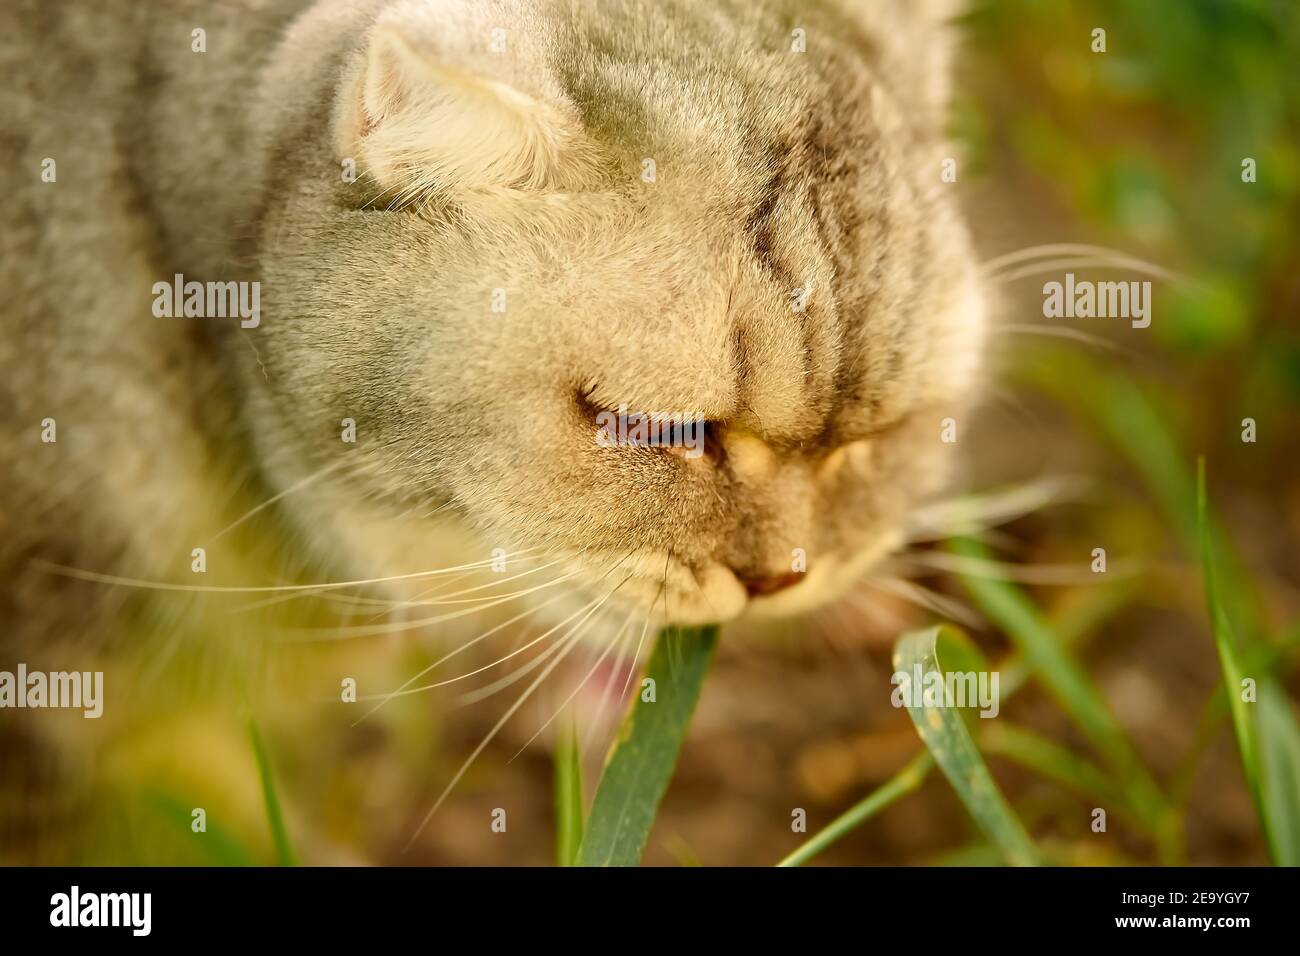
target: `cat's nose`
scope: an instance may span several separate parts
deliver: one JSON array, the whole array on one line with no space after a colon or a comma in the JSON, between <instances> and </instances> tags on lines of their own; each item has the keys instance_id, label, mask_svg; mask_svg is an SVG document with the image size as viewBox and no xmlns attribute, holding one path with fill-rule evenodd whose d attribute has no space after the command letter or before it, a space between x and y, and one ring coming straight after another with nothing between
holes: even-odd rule
<instances>
[{"instance_id":1,"label":"cat's nose","mask_svg":"<svg viewBox=\"0 0 1300 956\"><path fill-rule=\"evenodd\" d=\"M750 597L757 597L771 595L791 587L800 582L804 576L801 572L794 572L777 575L751 575L736 571L737 578L744 587Z\"/></svg>"}]
</instances>

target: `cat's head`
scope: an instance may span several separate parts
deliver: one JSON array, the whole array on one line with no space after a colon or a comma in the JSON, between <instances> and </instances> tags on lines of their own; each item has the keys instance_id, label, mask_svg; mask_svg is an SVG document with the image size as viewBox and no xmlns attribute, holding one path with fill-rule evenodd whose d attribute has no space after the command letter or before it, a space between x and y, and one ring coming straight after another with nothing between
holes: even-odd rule
<instances>
[{"instance_id":1,"label":"cat's head","mask_svg":"<svg viewBox=\"0 0 1300 956\"><path fill-rule=\"evenodd\" d=\"M932 63L924 49L901 50L869 24L748 4L475 4L420 1L386 5L330 83L329 130L302 123L284 133L314 145L281 149L261 228L264 318L248 353L249 421L275 481L286 489L311 477L311 487L285 497L319 547L353 567L408 572L522 547L587 594L610 592L679 623L729 619L747 611L793 612L836 597L900 540L912 507L942 481L977 373L985 320L975 266L944 175L938 82L890 66ZM637 432L641 415L678 422L663 448ZM446 551L446 521L474 530L471 551ZM907 36L938 46L935 23ZM355 421L356 443L346 442L344 419Z\"/></svg>"}]
</instances>

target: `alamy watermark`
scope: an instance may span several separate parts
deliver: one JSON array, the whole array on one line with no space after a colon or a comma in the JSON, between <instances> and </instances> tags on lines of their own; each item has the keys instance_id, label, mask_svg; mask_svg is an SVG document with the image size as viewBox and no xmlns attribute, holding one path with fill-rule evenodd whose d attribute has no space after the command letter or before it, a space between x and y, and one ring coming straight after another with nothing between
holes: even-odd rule
<instances>
[{"instance_id":1,"label":"alamy watermark","mask_svg":"<svg viewBox=\"0 0 1300 956\"><path fill-rule=\"evenodd\" d=\"M18 663L16 672L0 671L0 708L35 708L82 709L84 718L100 718L103 711L103 672L60 671L56 672L28 671L26 663Z\"/></svg>"},{"instance_id":2,"label":"alamy watermark","mask_svg":"<svg viewBox=\"0 0 1300 956\"><path fill-rule=\"evenodd\" d=\"M212 281L205 282L186 281L180 273L174 275L172 282L158 281L152 287L154 298L152 310L155 317L239 318L242 328L256 328L260 323L260 282Z\"/></svg>"},{"instance_id":3,"label":"alamy watermark","mask_svg":"<svg viewBox=\"0 0 1300 956\"><path fill-rule=\"evenodd\" d=\"M896 708L941 707L979 707L980 718L995 718L999 712L999 671L966 672L950 671L942 673L937 670L924 671L918 662L911 672L897 670L890 679L895 686L891 694L891 703Z\"/></svg>"},{"instance_id":4,"label":"alamy watermark","mask_svg":"<svg viewBox=\"0 0 1300 956\"><path fill-rule=\"evenodd\" d=\"M1096 282L1089 280L1077 280L1073 273L1067 273L1064 282L1050 281L1043 285L1043 315L1048 318L1129 318L1133 328L1147 328L1151 323L1151 281Z\"/></svg>"},{"instance_id":5,"label":"alamy watermark","mask_svg":"<svg viewBox=\"0 0 1300 956\"><path fill-rule=\"evenodd\" d=\"M148 936L151 931L151 892L100 893L82 892L79 886L73 885L68 893L57 893L51 896L50 925L54 927L129 927L135 937Z\"/></svg>"}]
</instances>

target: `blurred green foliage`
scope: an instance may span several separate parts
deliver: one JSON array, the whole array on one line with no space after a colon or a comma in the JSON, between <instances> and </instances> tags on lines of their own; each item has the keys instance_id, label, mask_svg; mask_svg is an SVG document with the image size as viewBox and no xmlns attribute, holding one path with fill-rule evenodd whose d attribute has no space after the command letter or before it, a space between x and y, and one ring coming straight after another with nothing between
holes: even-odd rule
<instances>
[{"instance_id":1,"label":"blurred green foliage","mask_svg":"<svg viewBox=\"0 0 1300 956\"><path fill-rule=\"evenodd\" d=\"M975 735L979 748L1119 809L1125 825L1144 832L1157 860L1186 860L1186 799L1211 737L1226 730L1230 701L1238 725L1242 781L1255 801L1261 840L1277 863L1295 860L1296 709L1285 688L1294 683L1296 622L1287 618L1285 592L1295 587L1300 495L1294 470L1300 443L1300 5L1290 0L983 0L962 19L968 49L949 130L963 150L965 174L1007 207L1013 236L1024 222L1047 244L1100 244L1176 272L1185 282L1157 281L1151 329L1097 325L1074 328L1116 344L1115 351L1090 353L1086 345L1016 340L1004 370L1023 391L1058 407L1077 427L1069 440L1090 448L1099 478L1120 478L1064 524L1047 522L1015 536L1021 548L1040 555L1083 555L1100 540L1151 565L1174 553L1176 586L1097 584L1048 593L966 574L963 583L1000 636L1021 653L1003 660L1005 698L1029 677L1048 689L1106 766L1093 766L1076 748L1002 722ZM1183 616L1194 655L1218 647L1228 674L1212 691L1174 773L1157 780L1111 715L1088 662L1071 645L1100 637L1110 615L1145 605ZM787 864L804 863L913 790L935 761L925 751L785 859ZM1029 267L1011 281L1029 280L1004 300L1009 310L1034 308L1035 284L1073 269L1146 279L1072 255L1036 271ZM1184 596L1202 558L1218 568L1212 622ZM1000 856L979 836L939 861L993 863ZM1208 458L1217 505L1197 504L1194 462L1199 451ZM1267 709L1238 702L1240 668L1269 688ZM1277 512L1274 528L1257 522L1245 536L1233 528L1232 515L1258 515L1261 505ZM981 543L958 539L948 547L968 559L993 557ZM1101 856L1078 857L1075 862L1126 862L1123 851L1108 845ZM1222 602L1229 608L1241 646L1225 641ZM1007 322L1046 325L1040 315L1012 311ZM1242 419L1257 421L1257 441L1242 441ZM1080 845L1056 848L1055 859L1075 858ZM1148 664L1159 684L1163 662Z\"/></svg>"},{"instance_id":2,"label":"blurred green foliage","mask_svg":"<svg viewBox=\"0 0 1300 956\"><path fill-rule=\"evenodd\" d=\"M1158 283L1151 329L1110 328L1121 348L1114 355L1024 344L1039 360L1011 363L1012 382L1061 410L1095 451L1102 476L1131 479L1107 488L1106 502L1069 525L1036 526L1035 554L1079 555L1101 539L1146 558L1178 554L1179 571L1198 588L1198 524L1192 461L1203 451L1215 500L1205 519L1223 603L1241 645L1242 667L1261 668L1283 687L1293 686L1299 633L1277 595L1296 582L1294 531L1300 503L1294 472L1300 438L1300 3L1296 0L976 0L963 22L965 46L951 129L963 150L963 182L994 183L1051 242L1102 242L1187 275L1186 287ZM157 700L138 725L174 736L181 756L152 751L145 729L127 728L141 759L108 766L115 781L86 836L77 831L50 858L82 862L287 863L295 859L284 810L307 862L319 862L337 844L357 849L357 858L390 861L412 825L400 799L419 800L450 773L438 712L414 699L399 702L358 732L318 701L339 673L359 672L372 686L390 686L390 673L365 671L342 647L334 652L349 665L323 662L320 646L276 665L300 677L299 694L264 716L265 744L232 714L216 710L207 718L222 734L170 719L167 708L194 701L190 670L212 686L239 685L247 663L220 655L265 637L275 621L222 615L204 632L190 607L179 603L149 628L189 637L149 664L172 701ZM1000 721L974 736L981 752L1115 805L1123 826L1146 834L1146 842L1105 849L1107 862L1182 858L1184 828L1166 823L1182 806L1209 736L1230 726L1225 688L1217 685L1177 773L1157 775L1142 763L1144 742L1119 725L1096 682L1093 642L1128 607L1159 601L1183 614L1190 654L1215 651L1200 602L1143 580L1055 593L973 578L965 583L1003 638L1004 698L1033 681L1053 691L1084 734L1071 741ZM801 864L921 788L936 761L919 743L916 756L784 861ZM571 739L562 748L556 790L561 860L574 860L582 837L582 790L576 750ZM1233 517L1263 508L1276 516L1275 541L1239 534ZM1032 819L1020 792L1007 788L1008 799L1030 828L1074 808L1063 799ZM945 862L993 862L1001 857L973 833L976 843L951 850ZM428 667L432 654L412 646L391 666L403 675ZM1248 416L1259 421L1259 443L1242 444L1239 421ZM193 809L209 808L206 835L191 831ZM636 856L654 814L657 792L637 833ZM1106 52L1093 53L1093 30L1106 30ZM1295 719L1272 700L1269 720ZM656 763L665 783L676 750ZM1243 160L1255 162L1255 182L1243 182Z\"/></svg>"},{"instance_id":3,"label":"blurred green foliage","mask_svg":"<svg viewBox=\"0 0 1300 956\"><path fill-rule=\"evenodd\" d=\"M1081 0L985 0L965 20L972 49L969 67L989 81L965 89L956 106L953 133L965 144L978 172L1025 177L1040 200L1125 248L1193 276L1196 290L1166 305L1154 335L1170 353L1207 360L1215 353L1231 352L1246 365L1243 383L1262 399L1295 401L1300 393L1300 266L1295 239L1300 208L1300 7L1290 0ZM1106 52L1092 52L1094 29L1105 29ZM1243 161L1254 159L1256 182L1242 182Z\"/></svg>"}]
</instances>

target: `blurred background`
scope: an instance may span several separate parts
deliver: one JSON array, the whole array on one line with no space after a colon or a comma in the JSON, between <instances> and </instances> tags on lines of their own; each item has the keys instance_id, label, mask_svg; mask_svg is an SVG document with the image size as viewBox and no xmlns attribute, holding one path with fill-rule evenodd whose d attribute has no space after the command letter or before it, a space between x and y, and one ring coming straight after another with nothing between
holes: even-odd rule
<instances>
[{"instance_id":1,"label":"blurred background","mask_svg":"<svg viewBox=\"0 0 1300 956\"><path fill-rule=\"evenodd\" d=\"M1291 0L981 1L960 22L962 45L952 124L960 189L999 300L991 356L996 379L974 429L965 433L955 493L1008 504L976 556L937 539L896 564L914 586L875 587L804 626L774 635L727 631L645 858L650 864L773 865L923 752L907 713L889 706L892 645L901 631L943 618L960 623L995 667L1018 647L998 600L1015 594L1081 664L1139 761L1122 780L1060 701L1032 678L1004 703L1000 721L1020 730L979 739L997 783L1053 863L1264 864L1269 858L1231 729L1201 582L1195 503L1196 458L1204 456L1226 606L1253 667L1296 695L1300 647L1300 165L1300 19ZM514 690L467 702L456 687L399 698L364 720L339 702L339 675L354 675L362 688L396 689L474 627L333 641L283 640L276 605L248 608L250 601L122 596L125 619L164 640L120 639L102 655L109 686L136 688L132 702L93 722L69 713L7 714L0 735L0 764L27 768L0 787L0 863L185 864L548 864L555 860L552 753L557 729L576 725L590 795L618 709L597 679L521 753L589 665L520 710L473 763L429 824L405 847L445 785L514 701ZM998 862L944 779L932 771L816 858L817 863L868 865ZM1151 279L1155 295L1149 329L1107 319L1045 320L1042 285L1069 272L1088 279ZM1122 789L1140 777L1160 791L1158 813L1125 807ZM1089 829L1096 806L1117 808L1104 835ZM476 667L514 646L506 640L484 649ZM494 808L508 811L506 833L489 829ZM1107 549L1107 573L1091 572L1096 547ZM808 833L791 832L794 809L806 810ZM206 810L206 833L191 831L194 807ZM297 608L295 623L337 610ZM1105 29L1106 52L1092 52L1096 28ZM1256 441L1242 441L1245 418L1256 421Z\"/></svg>"}]
</instances>

